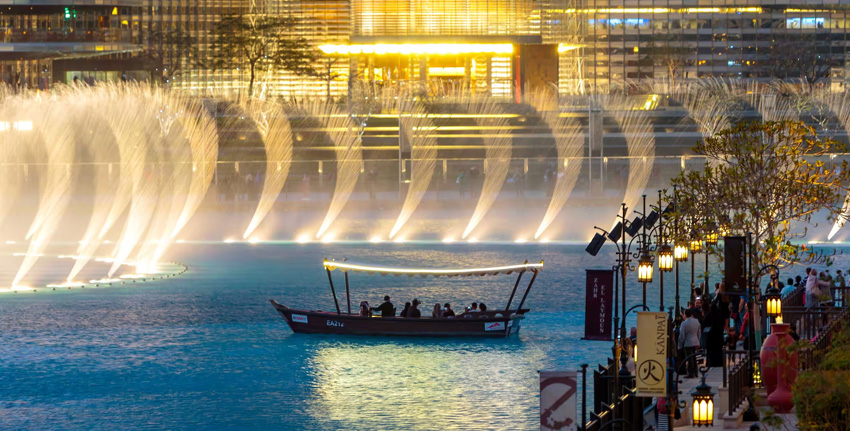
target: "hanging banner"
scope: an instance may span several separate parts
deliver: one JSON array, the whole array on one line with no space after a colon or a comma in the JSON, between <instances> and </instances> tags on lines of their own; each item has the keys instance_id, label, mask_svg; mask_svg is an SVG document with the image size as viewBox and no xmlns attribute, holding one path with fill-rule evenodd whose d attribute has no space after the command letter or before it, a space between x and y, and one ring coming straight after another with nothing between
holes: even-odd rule
<instances>
[{"instance_id":1,"label":"hanging banner","mask_svg":"<svg viewBox=\"0 0 850 431\"><path fill-rule=\"evenodd\" d=\"M636 384L637 397L657 397L666 395L666 367L668 335L668 315L664 312L637 312L637 350L638 354L635 362Z\"/></svg>"},{"instance_id":2,"label":"hanging banner","mask_svg":"<svg viewBox=\"0 0 850 431\"><path fill-rule=\"evenodd\" d=\"M577 410L577 372L545 371L539 371L540 385L540 431L578 431Z\"/></svg>"},{"instance_id":3,"label":"hanging banner","mask_svg":"<svg viewBox=\"0 0 850 431\"><path fill-rule=\"evenodd\" d=\"M612 341L612 315L613 285L614 271L610 270L586 270L586 288L585 335L583 339L590 340Z\"/></svg>"},{"instance_id":4,"label":"hanging banner","mask_svg":"<svg viewBox=\"0 0 850 431\"><path fill-rule=\"evenodd\" d=\"M734 295L746 295L747 274L746 267L746 237L742 236L728 236L724 238L724 266L725 290L727 294Z\"/></svg>"}]
</instances>

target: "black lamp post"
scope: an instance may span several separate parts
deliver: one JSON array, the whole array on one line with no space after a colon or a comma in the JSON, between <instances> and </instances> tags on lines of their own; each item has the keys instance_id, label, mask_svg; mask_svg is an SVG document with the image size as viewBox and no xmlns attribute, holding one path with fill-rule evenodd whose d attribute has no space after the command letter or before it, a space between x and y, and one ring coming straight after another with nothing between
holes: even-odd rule
<instances>
[{"instance_id":1,"label":"black lamp post","mask_svg":"<svg viewBox=\"0 0 850 431\"><path fill-rule=\"evenodd\" d=\"M700 252L702 248L702 242L698 235L698 231L694 230L688 243L689 250L693 257L691 260L691 301L695 301L695 290L696 286L695 281L695 266L696 254Z\"/></svg>"}]
</instances>

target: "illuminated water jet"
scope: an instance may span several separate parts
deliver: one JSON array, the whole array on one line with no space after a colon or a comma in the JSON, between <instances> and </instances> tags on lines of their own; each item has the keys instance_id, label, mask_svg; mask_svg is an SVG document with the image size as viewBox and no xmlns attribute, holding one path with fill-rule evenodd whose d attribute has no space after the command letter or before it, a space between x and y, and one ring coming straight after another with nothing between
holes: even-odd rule
<instances>
[{"instance_id":1,"label":"illuminated water jet","mask_svg":"<svg viewBox=\"0 0 850 431\"><path fill-rule=\"evenodd\" d=\"M359 177L362 165L362 154L360 132L363 125L355 123L352 117L341 112L337 106L331 104L314 102L300 105L301 110L308 116L319 122L326 131L329 138L334 144L337 162L336 181L332 201L321 225L314 237L320 239L331 226L348 201Z\"/></svg>"},{"instance_id":2,"label":"illuminated water jet","mask_svg":"<svg viewBox=\"0 0 850 431\"><path fill-rule=\"evenodd\" d=\"M479 199L473 214L460 238L465 239L475 229L486 214L498 196L510 169L512 137L503 133L487 133L482 136L485 149L485 163L484 182ZM478 100L468 99L464 105L466 112L476 115L475 120L476 125L484 130L491 128L495 130L505 130L508 124L508 119L503 116L504 112L495 99L489 98L483 98Z\"/></svg>"},{"instance_id":3,"label":"illuminated water jet","mask_svg":"<svg viewBox=\"0 0 850 431\"><path fill-rule=\"evenodd\" d=\"M582 159L584 148L584 137L581 131L581 126L577 119L560 115L557 102L557 93L553 94L542 94L529 101L541 115L541 119L545 122L551 131L555 141L558 157L558 164L555 168L555 179L549 178L549 181L555 181L552 197L542 220L533 238L538 239L559 214L569 198L575 185L582 166Z\"/></svg>"},{"instance_id":4,"label":"illuminated water jet","mask_svg":"<svg viewBox=\"0 0 850 431\"><path fill-rule=\"evenodd\" d=\"M292 156L292 134L288 118L278 104L253 100L244 108L254 120L261 135L266 152L266 164L265 175L262 192L257 206L249 225L243 234L243 238L248 238L260 224L272 208L284 186L289 173Z\"/></svg>"},{"instance_id":5,"label":"illuminated water jet","mask_svg":"<svg viewBox=\"0 0 850 431\"><path fill-rule=\"evenodd\" d=\"M399 215L389 235L390 240L399 232L412 215L424 196L430 184L436 166L437 144L434 125L422 105L404 96L398 106L399 118L399 131L400 137L410 144L411 152L411 181L404 181L410 185Z\"/></svg>"}]
</instances>

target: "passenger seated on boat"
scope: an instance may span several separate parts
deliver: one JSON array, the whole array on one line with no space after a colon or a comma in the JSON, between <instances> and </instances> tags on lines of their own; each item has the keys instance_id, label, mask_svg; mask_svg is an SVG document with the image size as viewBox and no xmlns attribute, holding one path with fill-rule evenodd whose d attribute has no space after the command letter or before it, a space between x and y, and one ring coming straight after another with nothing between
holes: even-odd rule
<instances>
[{"instance_id":1,"label":"passenger seated on boat","mask_svg":"<svg viewBox=\"0 0 850 431\"><path fill-rule=\"evenodd\" d=\"M469 308L468 306L463 314L464 317L471 317L471 313L479 313L478 304L479 303L473 302Z\"/></svg>"},{"instance_id":2,"label":"passenger seated on boat","mask_svg":"<svg viewBox=\"0 0 850 431\"><path fill-rule=\"evenodd\" d=\"M442 308L440 303L436 303L434 307L432 313L432 318L441 318L443 317L442 312Z\"/></svg>"},{"instance_id":3,"label":"passenger seated on boat","mask_svg":"<svg viewBox=\"0 0 850 431\"><path fill-rule=\"evenodd\" d=\"M399 316L402 317L407 317L408 312L411 306L411 304L410 302L406 302L403 310L402 311Z\"/></svg>"},{"instance_id":4,"label":"passenger seated on boat","mask_svg":"<svg viewBox=\"0 0 850 431\"><path fill-rule=\"evenodd\" d=\"M371 317L372 315L371 309L367 301L362 301L360 304L360 316L367 317Z\"/></svg>"},{"instance_id":5,"label":"passenger seated on boat","mask_svg":"<svg viewBox=\"0 0 850 431\"><path fill-rule=\"evenodd\" d=\"M484 303L480 303L479 306L479 311L482 312L486 312L487 310L487 308L485 304Z\"/></svg>"},{"instance_id":6,"label":"passenger seated on boat","mask_svg":"<svg viewBox=\"0 0 850 431\"><path fill-rule=\"evenodd\" d=\"M455 314L451 307L450 303L445 303L445 306L442 313L442 317L448 318L453 317L455 317Z\"/></svg>"},{"instance_id":7,"label":"passenger seated on boat","mask_svg":"<svg viewBox=\"0 0 850 431\"><path fill-rule=\"evenodd\" d=\"M417 298L412 301L412 303L410 308L408 311L407 317L410 318L420 318L421 316L421 311L417 308L420 303Z\"/></svg>"},{"instance_id":8,"label":"passenger seated on boat","mask_svg":"<svg viewBox=\"0 0 850 431\"><path fill-rule=\"evenodd\" d=\"M395 317L395 309L393 305L390 301L390 298L387 294L384 298L384 302L380 306L371 308L372 311L381 311L381 317Z\"/></svg>"}]
</instances>

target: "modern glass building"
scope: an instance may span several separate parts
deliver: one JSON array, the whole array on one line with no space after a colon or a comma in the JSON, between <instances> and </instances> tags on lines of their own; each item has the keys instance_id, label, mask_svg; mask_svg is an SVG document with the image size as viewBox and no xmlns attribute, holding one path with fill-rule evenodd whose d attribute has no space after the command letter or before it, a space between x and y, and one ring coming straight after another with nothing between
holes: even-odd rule
<instances>
[{"instance_id":1,"label":"modern glass building","mask_svg":"<svg viewBox=\"0 0 850 431\"><path fill-rule=\"evenodd\" d=\"M50 0L46 1L24 0L3 5L0 9L0 29L2 36L0 43L0 76L6 84L21 88L49 89L54 82L132 79L150 79L151 72L157 67L140 56L143 50L142 41L146 30L143 24L147 9L140 0Z\"/></svg>"},{"instance_id":2,"label":"modern glass building","mask_svg":"<svg viewBox=\"0 0 850 431\"><path fill-rule=\"evenodd\" d=\"M210 95L243 92L248 82L246 67L214 71L202 68L189 58L187 47L170 42L164 35L182 33L193 39L192 51L201 58L209 54L212 30L222 15L267 14L298 17L298 33L320 48L325 56L316 66L332 72L331 93L336 98L353 92L354 83L366 83L373 88L408 87L438 92L463 88L474 93L513 97L524 88L557 84L562 93L580 93L592 88L605 89L649 78L687 79L709 77L740 78L767 81L779 77L804 78L842 87L848 74L846 70L848 6L832 4L830 0L805 1L743 0L566 0L52 0L41 2L22 0L0 10L4 38L0 43L0 65L5 83L48 89L51 83L80 80L155 79L197 94ZM266 70L259 76L259 89L269 95L291 97L324 96L328 83L320 79L299 77L283 71ZM798 71L797 76L778 76L783 69Z\"/></svg>"}]
</instances>

